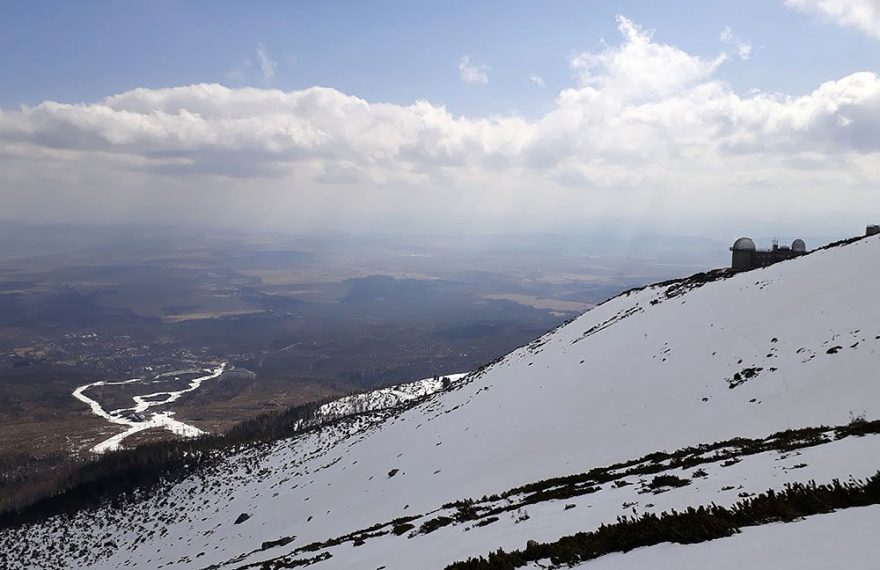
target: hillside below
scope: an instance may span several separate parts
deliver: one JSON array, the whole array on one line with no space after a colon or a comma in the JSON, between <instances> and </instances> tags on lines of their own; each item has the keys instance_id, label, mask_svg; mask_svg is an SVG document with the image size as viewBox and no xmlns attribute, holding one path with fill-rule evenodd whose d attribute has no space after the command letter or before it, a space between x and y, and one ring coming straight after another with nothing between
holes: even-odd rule
<instances>
[{"instance_id":1,"label":"hillside below","mask_svg":"<svg viewBox=\"0 0 880 570\"><path fill-rule=\"evenodd\" d=\"M440 568L499 550L523 550L530 544L551 544L570 534L592 531L619 520L713 504L730 509L768 491L815 482L827 486L838 480L856 486L880 470L880 296L880 236L822 250L766 268L743 273L720 271L631 291L608 301L500 359L432 393L404 398L392 408L365 406L291 438L240 449L187 477L127 500L0 531L0 565L9 568ZM617 567L610 557L584 563L584 568L643 567L654 559L644 557L653 548L675 568L680 556L692 556L680 567L695 567L722 544L748 544L763 531L783 536L800 528L805 541L819 520L876 520L876 506L824 514L830 508L799 524L755 526L734 537L690 547L664 545L612 556L629 560ZM542 569L562 562L549 559L523 561ZM825 533L842 533L835 524L822 524ZM667 554L670 548L696 554Z\"/></svg>"}]
</instances>

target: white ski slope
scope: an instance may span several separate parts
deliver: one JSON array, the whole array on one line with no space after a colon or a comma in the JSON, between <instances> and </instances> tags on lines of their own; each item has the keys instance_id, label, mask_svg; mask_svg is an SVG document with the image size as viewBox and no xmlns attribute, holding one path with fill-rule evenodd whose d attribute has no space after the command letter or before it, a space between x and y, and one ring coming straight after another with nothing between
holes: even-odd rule
<instances>
[{"instance_id":1,"label":"white ski slope","mask_svg":"<svg viewBox=\"0 0 880 570\"><path fill-rule=\"evenodd\" d=\"M451 524L429 534L385 534L362 541L342 540L306 551L296 550L309 543L326 541L400 517L421 515L414 525L451 511L441 506L456 500L482 497L551 477L580 473L655 452L740 437L762 438L783 429L848 423L853 417L880 418L880 295L880 237L867 239L712 283L667 299L680 286L657 286L615 298L488 367L402 411L360 416L262 448L241 451L212 472L197 475L122 511L100 509L0 534L0 550L7 550L10 567L177 568L244 568L290 555L286 562L330 554L314 568L441 568L451 562L499 548L522 548L528 539L545 541L614 521L618 515L708 503L733 504L741 493L756 493L787 482L870 476L880 468L880 436L851 437L787 454L768 452L749 456L734 465L713 462L688 486L656 495L643 493L637 477L628 478L628 486L603 485L598 492L563 501L547 501L504 514L488 525ZM762 371L731 389L729 384L756 367ZM282 545L263 544L287 537L296 537ZM24 543L30 545L27 557L18 555ZM234 525L242 512L251 518Z\"/></svg>"}]
</instances>

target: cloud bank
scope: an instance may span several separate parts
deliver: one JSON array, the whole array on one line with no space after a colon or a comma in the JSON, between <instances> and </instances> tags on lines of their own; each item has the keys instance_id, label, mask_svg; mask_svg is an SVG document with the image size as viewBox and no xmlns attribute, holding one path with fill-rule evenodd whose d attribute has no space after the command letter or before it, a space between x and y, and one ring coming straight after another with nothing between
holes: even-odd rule
<instances>
[{"instance_id":1,"label":"cloud bank","mask_svg":"<svg viewBox=\"0 0 880 570\"><path fill-rule=\"evenodd\" d=\"M517 116L463 117L427 100L401 105L372 102L331 88L315 87L293 92L203 84L163 89L134 89L87 105L51 102L0 112L0 166L8 178L0 192L9 213L22 218L149 219L177 222L186 220L298 230L361 228L496 230L543 230L611 220L663 222L672 227L710 225L738 219L817 220L828 214L848 219L879 212L880 139L880 76L868 71L829 81L800 96L755 92L743 95L715 76L727 56L701 57L655 41L650 32L620 17L621 43L571 56L574 84L558 94L551 110L533 121Z\"/></svg>"}]
</instances>

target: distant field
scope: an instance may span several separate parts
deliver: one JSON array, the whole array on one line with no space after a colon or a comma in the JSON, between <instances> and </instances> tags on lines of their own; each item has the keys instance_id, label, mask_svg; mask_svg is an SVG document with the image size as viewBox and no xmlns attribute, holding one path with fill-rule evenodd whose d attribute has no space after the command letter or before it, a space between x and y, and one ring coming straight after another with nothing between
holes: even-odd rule
<instances>
[{"instance_id":1,"label":"distant field","mask_svg":"<svg viewBox=\"0 0 880 570\"><path fill-rule=\"evenodd\" d=\"M206 310L200 307L198 311L160 315L163 322L174 323L193 320L210 319L239 316L253 314L262 312L262 309L224 309Z\"/></svg>"},{"instance_id":2,"label":"distant field","mask_svg":"<svg viewBox=\"0 0 880 570\"><path fill-rule=\"evenodd\" d=\"M595 305L592 304L548 298L544 298L514 293L508 293L504 294L496 294L484 295L483 297L487 299L498 300L509 300L524 305L539 309L547 309L552 311L565 312L583 312Z\"/></svg>"}]
</instances>

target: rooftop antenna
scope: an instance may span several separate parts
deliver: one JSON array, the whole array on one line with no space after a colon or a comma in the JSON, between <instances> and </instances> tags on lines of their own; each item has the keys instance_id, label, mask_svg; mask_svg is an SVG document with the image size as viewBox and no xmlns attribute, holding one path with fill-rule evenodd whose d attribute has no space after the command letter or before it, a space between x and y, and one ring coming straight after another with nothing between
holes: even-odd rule
<instances>
[{"instance_id":1,"label":"rooftop antenna","mask_svg":"<svg viewBox=\"0 0 880 570\"><path fill-rule=\"evenodd\" d=\"M775 236L772 241L772 246L773 250L777 250L779 241L777 237L776 239Z\"/></svg>"}]
</instances>

